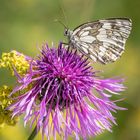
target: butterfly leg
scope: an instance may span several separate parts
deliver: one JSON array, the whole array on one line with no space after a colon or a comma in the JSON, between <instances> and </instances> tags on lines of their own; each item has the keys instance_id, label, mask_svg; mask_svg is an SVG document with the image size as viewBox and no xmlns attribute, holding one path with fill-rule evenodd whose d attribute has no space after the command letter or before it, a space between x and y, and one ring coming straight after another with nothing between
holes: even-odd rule
<instances>
[{"instance_id":1,"label":"butterfly leg","mask_svg":"<svg viewBox=\"0 0 140 140\"><path fill-rule=\"evenodd\" d=\"M69 45L69 43L62 42L62 44L67 45Z\"/></svg>"}]
</instances>

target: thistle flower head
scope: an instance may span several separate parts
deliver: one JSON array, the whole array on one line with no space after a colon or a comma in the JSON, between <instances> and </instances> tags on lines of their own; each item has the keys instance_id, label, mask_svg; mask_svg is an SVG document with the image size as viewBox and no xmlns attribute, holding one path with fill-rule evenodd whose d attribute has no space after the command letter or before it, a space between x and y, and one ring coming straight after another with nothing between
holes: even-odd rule
<instances>
[{"instance_id":1,"label":"thistle flower head","mask_svg":"<svg viewBox=\"0 0 140 140\"><path fill-rule=\"evenodd\" d=\"M82 56L78 55L76 51L75 52L64 49L61 43L60 43L59 47L50 49L46 44L41 51L41 55L37 59L30 63L30 69L25 76L21 77L16 73L18 78L19 86L16 87L13 92L21 91L26 89L25 93L18 97L18 100L10 107L14 112L13 116L18 115L25 113L24 121L25 125L30 120L31 124L36 123L38 130L41 129L43 138L45 134L49 139L52 135L55 139L57 132L65 140L69 135L73 136L78 140L82 137L84 139L90 136L93 136L101 133L105 130L111 131L112 123L116 124L115 119L110 112L116 112L116 110L123 109L115 104L115 101L111 101L110 98L112 94L118 94L118 92L123 91L124 87L121 83L123 79L112 78L106 79L102 79L96 76L96 73L90 65L87 59Z\"/></svg>"}]
</instances>

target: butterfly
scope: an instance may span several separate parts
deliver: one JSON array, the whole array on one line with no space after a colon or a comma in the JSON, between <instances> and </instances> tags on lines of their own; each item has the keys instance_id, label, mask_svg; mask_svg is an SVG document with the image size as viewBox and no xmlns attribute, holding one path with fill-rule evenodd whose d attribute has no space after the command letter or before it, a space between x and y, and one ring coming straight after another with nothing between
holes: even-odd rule
<instances>
[{"instance_id":1,"label":"butterfly","mask_svg":"<svg viewBox=\"0 0 140 140\"><path fill-rule=\"evenodd\" d=\"M73 31L67 28L65 28L65 30L64 35L68 37L68 46L69 46L78 50L83 54L89 58L91 58L93 61L102 63L103 64L107 64L113 62L114 62L119 58L120 58L125 49L125 45L126 41L130 34L130 32L132 28L132 23L130 19L126 18L108 18L110 19L96 20L98 21L89 22L82 24L74 29Z\"/></svg>"}]
</instances>

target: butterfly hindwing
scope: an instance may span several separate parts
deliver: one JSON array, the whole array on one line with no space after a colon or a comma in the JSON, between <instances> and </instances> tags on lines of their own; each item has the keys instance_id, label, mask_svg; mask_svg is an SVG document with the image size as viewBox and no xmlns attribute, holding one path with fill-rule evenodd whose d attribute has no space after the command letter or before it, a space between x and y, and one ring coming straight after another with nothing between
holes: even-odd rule
<instances>
[{"instance_id":1,"label":"butterfly hindwing","mask_svg":"<svg viewBox=\"0 0 140 140\"><path fill-rule=\"evenodd\" d=\"M126 40L128 37L130 33L132 24L130 20L125 18L121 18L119 19L111 18L113 19L100 20L93 22L89 22L81 25L75 29L74 30L70 41L73 45L77 47L79 51L80 51L95 61L98 61L104 64L116 61L121 56L124 51L125 48L124 48Z\"/></svg>"}]
</instances>

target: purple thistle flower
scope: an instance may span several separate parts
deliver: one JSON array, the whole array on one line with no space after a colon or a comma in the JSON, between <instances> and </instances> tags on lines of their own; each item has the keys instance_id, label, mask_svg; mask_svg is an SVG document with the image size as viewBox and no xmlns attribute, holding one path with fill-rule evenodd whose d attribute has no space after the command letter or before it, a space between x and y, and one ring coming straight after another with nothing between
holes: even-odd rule
<instances>
[{"instance_id":1,"label":"purple thistle flower","mask_svg":"<svg viewBox=\"0 0 140 140\"><path fill-rule=\"evenodd\" d=\"M124 108L119 107L114 103L117 101L111 101L110 98L113 94L119 94L118 92L122 91L126 88L121 84L123 80L118 78L102 79L96 76L96 71L94 71L87 60L82 56L78 55L76 51L74 52L63 48L62 44L60 43L59 47L50 49L47 45L44 46L38 59L31 62L29 71L24 77L20 77L15 71L19 84L14 90L12 94L18 91L27 91L19 97L16 103L9 107L14 111L13 116L18 115L25 113L24 121L26 126L28 121L31 121L31 127L33 123L36 123L38 130L42 130L42 136L46 135L48 139L52 136L56 139L56 134L58 133L65 140L70 136L74 136L76 140L79 140L81 136L84 139L91 136L94 136L103 132L106 130L111 131L112 124L116 124L115 119L111 113L112 112L116 112L116 110L124 110Z\"/></svg>"}]
</instances>

